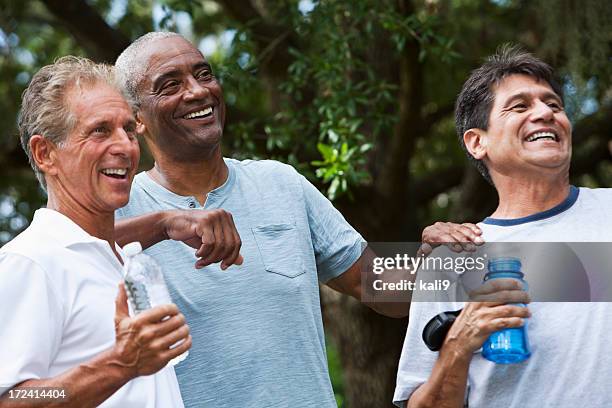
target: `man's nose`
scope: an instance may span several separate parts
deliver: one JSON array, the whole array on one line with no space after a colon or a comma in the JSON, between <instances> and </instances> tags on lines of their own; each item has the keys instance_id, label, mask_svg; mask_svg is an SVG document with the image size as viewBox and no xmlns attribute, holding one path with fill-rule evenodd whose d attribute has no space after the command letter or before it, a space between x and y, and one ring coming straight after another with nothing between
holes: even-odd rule
<instances>
[{"instance_id":1,"label":"man's nose","mask_svg":"<svg viewBox=\"0 0 612 408\"><path fill-rule=\"evenodd\" d=\"M196 78L190 76L186 82L186 91L184 95L184 100L195 100L203 98L209 93L209 89L201 84Z\"/></svg>"},{"instance_id":2,"label":"man's nose","mask_svg":"<svg viewBox=\"0 0 612 408\"><path fill-rule=\"evenodd\" d=\"M537 121L539 120L544 121L552 121L554 117L554 112L553 108L543 101L537 99L531 116L532 120Z\"/></svg>"},{"instance_id":3,"label":"man's nose","mask_svg":"<svg viewBox=\"0 0 612 408\"><path fill-rule=\"evenodd\" d=\"M112 143L110 152L113 154L120 155L127 157L132 154L135 149L139 151L139 147L138 140L136 136L136 132L129 132L122 128L120 128L113 132L112 139L111 138Z\"/></svg>"}]
</instances>

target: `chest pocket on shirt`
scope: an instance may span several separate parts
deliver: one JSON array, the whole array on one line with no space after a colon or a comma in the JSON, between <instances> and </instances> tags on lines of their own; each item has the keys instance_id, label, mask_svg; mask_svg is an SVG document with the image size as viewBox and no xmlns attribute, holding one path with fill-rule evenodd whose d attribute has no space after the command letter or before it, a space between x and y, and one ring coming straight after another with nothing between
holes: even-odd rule
<instances>
[{"instance_id":1,"label":"chest pocket on shirt","mask_svg":"<svg viewBox=\"0 0 612 408\"><path fill-rule=\"evenodd\" d=\"M262 225L252 228L252 231L265 267L266 271L292 278L305 273L305 266L300 252L298 246L298 232L295 224L285 223L277 223L273 224Z\"/></svg>"}]
</instances>

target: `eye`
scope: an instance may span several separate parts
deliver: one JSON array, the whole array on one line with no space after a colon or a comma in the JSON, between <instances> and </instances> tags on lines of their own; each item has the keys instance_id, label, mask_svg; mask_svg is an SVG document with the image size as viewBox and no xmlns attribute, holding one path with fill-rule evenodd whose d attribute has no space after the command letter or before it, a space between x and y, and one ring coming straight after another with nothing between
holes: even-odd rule
<instances>
[{"instance_id":1,"label":"eye","mask_svg":"<svg viewBox=\"0 0 612 408\"><path fill-rule=\"evenodd\" d=\"M196 74L196 79L201 80L209 80L211 77L212 79L212 73L210 70L206 69L204 69Z\"/></svg>"},{"instance_id":2,"label":"eye","mask_svg":"<svg viewBox=\"0 0 612 408\"><path fill-rule=\"evenodd\" d=\"M128 124L123 127L124 131L132 138L134 138L136 134L136 125L134 124Z\"/></svg>"},{"instance_id":3,"label":"eye","mask_svg":"<svg viewBox=\"0 0 612 408\"><path fill-rule=\"evenodd\" d=\"M519 112L522 112L528 109L526 104L521 102L522 103L517 103L513 105L512 104L511 110Z\"/></svg>"},{"instance_id":4,"label":"eye","mask_svg":"<svg viewBox=\"0 0 612 408\"><path fill-rule=\"evenodd\" d=\"M165 82L164 82L160 88L160 91L166 93L174 91L179 85L179 81L175 80L170 80Z\"/></svg>"},{"instance_id":5,"label":"eye","mask_svg":"<svg viewBox=\"0 0 612 408\"><path fill-rule=\"evenodd\" d=\"M559 103L555 102L550 102L547 104L553 111L557 112L562 110L563 109L561 105Z\"/></svg>"},{"instance_id":6,"label":"eye","mask_svg":"<svg viewBox=\"0 0 612 408\"><path fill-rule=\"evenodd\" d=\"M99 126L95 128L94 128L92 132L95 135L104 135L108 133L109 131L108 127L104 126Z\"/></svg>"}]
</instances>

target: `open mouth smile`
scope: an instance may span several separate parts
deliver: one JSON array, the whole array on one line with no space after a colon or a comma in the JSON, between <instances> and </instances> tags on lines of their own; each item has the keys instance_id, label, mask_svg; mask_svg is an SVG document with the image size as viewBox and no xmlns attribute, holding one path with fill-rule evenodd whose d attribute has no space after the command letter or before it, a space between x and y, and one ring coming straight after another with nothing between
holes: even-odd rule
<instances>
[{"instance_id":1,"label":"open mouth smile","mask_svg":"<svg viewBox=\"0 0 612 408\"><path fill-rule=\"evenodd\" d=\"M127 177L128 172L128 168L108 168L106 169L102 169L100 172L106 176L117 179L126 179Z\"/></svg>"},{"instance_id":2,"label":"open mouth smile","mask_svg":"<svg viewBox=\"0 0 612 408\"><path fill-rule=\"evenodd\" d=\"M553 132L549 131L541 131L532 134L525 139L526 142L533 142L541 140L548 140L558 142L559 138L557 134Z\"/></svg>"},{"instance_id":3,"label":"open mouth smile","mask_svg":"<svg viewBox=\"0 0 612 408\"><path fill-rule=\"evenodd\" d=\"M184 115L184 116L181 118L190 120L193 119L200 119L205 118L211 116L213 112L213 108L210 106L201 110Z\"/></svg>"}]
</instances>

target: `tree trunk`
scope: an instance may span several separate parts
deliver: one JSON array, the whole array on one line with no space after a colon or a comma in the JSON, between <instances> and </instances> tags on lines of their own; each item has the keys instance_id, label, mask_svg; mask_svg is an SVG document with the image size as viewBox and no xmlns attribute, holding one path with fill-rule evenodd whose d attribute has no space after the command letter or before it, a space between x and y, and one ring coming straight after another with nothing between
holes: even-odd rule
<instances>
[{"instance_id":1,"label":"tree trunk","mask_svg":"<svg viewBox=\"0 0 612 408\"><path fill-rule=\"evenodd\" d=\"M394 319L380 316L354 299L340 294L326 287L322 287L321 293L324 305L326 334L331 337L339 352L342 362L347 408L374 408L393 407L392 398L395 387L395 376L407 323L407 319Z\"/></svg>"},{"instance_id":2,"label":"tree trunk","mask_svg":"<svg viewBox=\"0 0 612 408\"><path fill-rule=\"evenodd\" d=\"M355 203L340 206L350 222L361 232L365 239L371 242L382 241L399 241L418 240L419 232L416 217L416 198L409 196L411 181L409 175L409 165L419 130L424 129L421 108L423 101L423 78L422 65L418 62L419 44L415 41L407 42L399 58L398 71L391 74L397 76L399 83L397 106L399 119L389 140L383 145L379 145L377 156L383 160L372 189L365 194L359 194L359 208L354 210ZM322 293L327 331L338 348L343 364L347 406L353 408L392 407L392 397L395 389L397 368L407 325L407 319L394 319L381 316L357 301L325 289ZM413 10L409 1L400 1L398 5L400 13L410 15ZM363 220L372 220L363 228L359 228Z\"/></svg>"}]
</instances>

